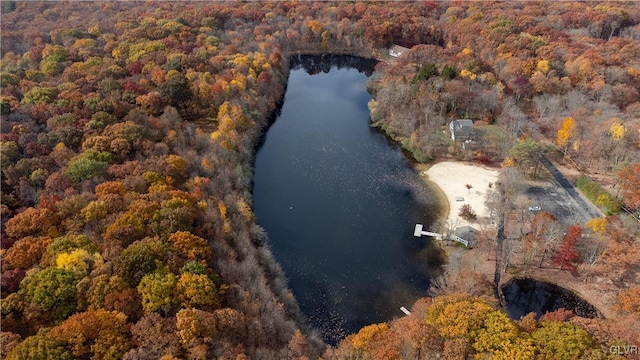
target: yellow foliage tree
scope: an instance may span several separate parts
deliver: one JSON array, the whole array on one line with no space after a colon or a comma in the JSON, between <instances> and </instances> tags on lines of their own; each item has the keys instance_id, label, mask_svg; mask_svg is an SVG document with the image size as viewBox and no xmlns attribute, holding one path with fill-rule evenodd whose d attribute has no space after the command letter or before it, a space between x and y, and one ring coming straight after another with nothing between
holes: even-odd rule
<instances>
[{"instance_id":1,"label":"yellow foliage tree","mask_svg":"<svg viewBox=\"0 0 640 360\"><path fill-rule=\"evenodd\" d=\"M538 354L537 359L579 359L592 344L591 336L584 330L571 324L557 321L542 321L542 326L534 331L531 336L538 350Z\"/></svg>"},{"instance_id":2,"label":"yellow foliage tree","mask_svg":"<svg viewBox=\"0 0 640 360\"><path fill-rule=\"evenodd\" d=\"M202 238L185 231L177 231L169 236L168 240L179 253L181 257L191 260L201 261L202 260L207 260L211 255L211 250L207 242Z\"/></svg>"},{"instance_id":3,"label":"yellow foliage tree","mask_svg":"<svg viewBox=\"0 0 640 360\"><path fill-rule=\"evenodd\" d=\"M562 149L565 158L569 149L570 141L574 135L575 127L575 120L571 117L566 117L563 121L559 130L558 131L556 141L557 146Z\"/></svg>"},{"instance_id":4,"label":"yellow foliage tree","mask_svg":"<svg viewBox=\"0 0 640 360\"><path fill-rule=\"evenodd\" d=\"M483 327L476 333L475 342L471 345L479 352L486 352L493 353L504 348L505 345L514 344L518 338L519 332L517 327L504 312L496 310L485 316Z\"/></svg>"},{"instance_id":5,"label":"yellow foliage tree","mask_svg":"<svg viewBox=\"0 0 640 360\"><path fill-rule=\"evenodd\" d=\"M466 69L462 69L460 72L460 76L464 78L468 78L472 80L475 80L477 76L477 75L470 71Z\"/></svg>"},{"instance_id":6,"label":"yellow foliage tree","mask_svg":"<svg viewBox=\"0 0 640 360\"><path fill-rule=\"evenodd\" d=\"M318 21L316 20L309 20L307 24L307 25L311 31L315 34L318 34L323 29L324 25Z\"/></svg>"},{"instance_id":7,"label":"yellow foliage tree","mask_svg":"<svg viewBox=\"0 0 640 360\"><path fill-rule=\"evenodd\" d=\"M535 345L531 339L527 338L519 337L514 342L506 343L502 348L497 350L492 354L491 359L494 360L530 360L535 359L536 349Z\"/></svg>"},{"instance_id":8,"label":"yellow foliage tree","mask_svg":"<svg viewBox=\"0 0 640 360\"><path fill-rule=\"evenodd\" d=\"M97 200L99 201L92 201L86 206L82 209L80 214L83 218L85 222L89 223L89 222L103 219L107 217L108 211L107 213L106 203L103 201Z\"/></svg>"},{"instance_id":9,"label":"yellow foliage tree","mask_svg":"<svg viewBox=\"0 0 640 360\"><path fill-rule=\"evenodd\" d=\"M75 249L67 254L67 252L59 254L56 259L56 267L80 273L86 275L94 268L103 264L103 259L99 253L90 254L86 249Z\"/></svg>"},{"instance_id":10,"label":"yellow foliage tree","mask_svg":"<svg viewBox=\"0 0 640 360\"><path fill-rule=\"evenodd\" d=\"M250 207L243 199L239 199L236 204L237 204L238 210L243 217L248 221L250 221L253 217L253 213Z\"/></svg>"},{"instance_id":11,"label":"yellow foliage tree","mask_svg":"<svg viewBox=\"0 0 640 360\"><path fill-rule=\"evenodd\" d=\"M239 67L243 65L248 65L249 63L249 59L245 54L237 53L232 61L232 62L235 67Z\"/></svg>"},{"instance_id":12,"label":"yellow foliage tree","mask_svg":"<svg viewBox=\"0 0 640 360\"><path fill-rule=\"evenodd\" d=\"M183 308L198 308L204 310L213 310L220 307L220 292L210 278L204 274L196 274L185 272L180 277L176 285L176 292L178 295L178 300Z\"/></svg>"},{"instance_id":13,"label":"yellow foliage tree","mask_svg":"<svg viewBox=\"0 0 640 360\"><path fill-rule=\"evenodd\" d=\"M221 200L219 200L218 205L219 212L222 219L226 219L227 211L227 209L225 203Z\"/></svg>"},{"instance_id":14,"label":"yellow foliage tree","mask_svg":"<svg viewBox=\"0 0 640 360\"><path fill-rule=\"evenodd\" d=\"M573 135L575 127L575 121L572 117L568 117L563 120L561 127L558 131L557 135L556 144L560 147L565 147L568 145L569 141Z\"/></svg>"},{"instance_id":15,"label":"yellow foliage tree","mask_svg":"<svg viewBox=\"0 0 640 360\"><path fill-rule=\"evenodd\" d=\"M550 69L550 65L548 60L539 60L537 63L536 69L540 71L545 74L547 74L548 73Z\"/></svg>"},{"instance_id":16,"label":"yellow foliage tree","mask_svg":"<svg viewBox=\"0 0 640 360\"><path fill-rule=\"evenodd\" d=\"M170 155L166 158L167 168L167 175L175 177L182 176L186 176L185 172L190 163L187 160L180 156L176 155Z\"/></svg>"},{"instance_id":17,"label":"yellow foliage tree","mask_svg":"<svg viewBox=\"0 0 640 360\"><path fill-rule=\"evenodd\" d=\"M606 231L607 220L604 218L595 218L585 223L585 227L595 233L604 234Z\"/></svg>"},{"instance_id":18,"label":"yellow foliage tree","mask_svg":"<svg viewBox=\"0 0 640 360\"><path fill-rule=\"evenodd\" d=\"M458 297L436 299L431 308L427 317L427 323L435 325L439 330L441 336L446 339L461 338L467 338L470 334L478 332L483 326L484 320L488 314L492 313L495 309L485 302L477 298L473 298L469 296L461 295Z\"/></svg>"},{"instance_id":19,"label":"yellow foliage tree","mask_svg":"<svg viewBox=\"0 0 640 360\"><path fill-rule=\"evenodd\" d=\"M515 159L512 157L506 157L501 164L502 167L505 168L510 167L514 167L516 164Z\"/></svg>"},{"instance_id":20,"label":"yellow foliage tree","mask_svg":"<svg viewBox=\"0 0 640 360\"><path fill-rule=\"evenodd\" d=\"M639 70L634 67L629 67L628 69L628 73L633 76L636 77L640 77L640 70Z\"/></svg>"},{"instance_id":21,"label":"yellow foliage tree","mask_svg":"<svg viewBox=\"0 0 640 360\"><path fill-rule=\"evenodd\" d=\"M627 130L624 125L620 123L618 119L614 119L614 121L609 130L609 132L611 136L614 141L619 141L625 137Z\"/></svg>"},{"instance_id":22,"label":"yellow foliage tree","mask_svg":"<svg viewBox=\"0 0 640 360\"><path fill-rule=\"evenodd\" d=\"M388 326L385 322L380 324L375 324L363 327L352 339L353 347L360 350L366 350L369 344L374 338L387 331L388 331Z\"/></svg>"}]
</instances>

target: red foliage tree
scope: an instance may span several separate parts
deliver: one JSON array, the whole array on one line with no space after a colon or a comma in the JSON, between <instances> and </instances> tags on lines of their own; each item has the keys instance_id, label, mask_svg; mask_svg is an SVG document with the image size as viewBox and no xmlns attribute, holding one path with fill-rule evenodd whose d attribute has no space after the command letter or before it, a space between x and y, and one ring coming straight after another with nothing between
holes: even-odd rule
<instances>
[{"instance_id":1,"label":"red foliage tree","mask_svg":"<svg viewBox=\"0 0 640 360\"><path fill-rule=\"evenodd\" d=\"M573 225L569 227L567 232L563 238L559 247L553 259L553 263L562 269L575 270L575 263L578 261L579 255L575 245L577 241L581 236L582 232L581 228L577 225Z\"/></svg>"},{"instance_id":2,"label":"red foliage tree","mask_svg":"<svg viewBox=\"0 0 640 360\"><path fill-rule=\"evenodd\" d=\"M26 272L21 269L13 269L2 272L0 278L0 288L4 296L13 293L17 291L20 283L25 276Z\"/></svg>"},{"instance_id":3,"label":"red foliage tree","mask_svg":"<svg viewBox=\"0 0 640 360\"><path fill-rule=\"evenodd\" d=\"M570 319L576 316L571 310L568 310L564 308L561 308L554 311L548 312L541 316L539 320L542 321L556 321L565 322Z\"/></svg>"}]
</instances>

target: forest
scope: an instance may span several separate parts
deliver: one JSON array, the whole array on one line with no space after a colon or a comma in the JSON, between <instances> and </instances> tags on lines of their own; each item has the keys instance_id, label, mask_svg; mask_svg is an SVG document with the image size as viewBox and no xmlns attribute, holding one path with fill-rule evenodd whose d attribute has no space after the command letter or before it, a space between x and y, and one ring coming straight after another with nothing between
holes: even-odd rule
<instances>
[{"instance_id":1,"label":"forest","mask_svg":"<svg viewBox=\"0 0 640 360\"><path fill-rule=\"evenodd\" d=\"M1 205L1 312L0 359L316 359L427 359L434 358L559 359L624 359L609 349L640 345L640 129L640 4L635 2L362 2L35 2L2 0L0 83ZM372 122L423 162L449 158L497 166L526 178L537 178L541 154L582 172L577 186L607 214L584 229L569 228L548 248L549 217L535 217L532 232L521 240L532 258L548 251L560 266L610 284L617 297L611 310L627 321L580 318L561 310L536 318L509 319L491 295L452 287L447 294L418 301L409 316L365 327L332 348L307 324L268 245L268 236L254 219L251 190L255 147L283 101L291 54L347 54L380 60L367 86L374 98L369 104ZM473 119L479 134L473 146L461 148L441 132L448 122L463 118ZM590 251L574 247L580 231L594 233ZM395 44L411 49L398 59L390 57L387 49Z\"/></svg>"}]
</instances>

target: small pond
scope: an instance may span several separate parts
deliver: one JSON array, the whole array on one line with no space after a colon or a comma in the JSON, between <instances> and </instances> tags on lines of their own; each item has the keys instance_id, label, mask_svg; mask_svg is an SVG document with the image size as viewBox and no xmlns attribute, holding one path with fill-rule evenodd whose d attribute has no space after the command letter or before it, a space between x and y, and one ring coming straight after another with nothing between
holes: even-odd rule
<instances>
[{"instance_id":1,"label":"small pond","mask_svg":"<svg viewBox=\"0 0 640 360\"><path fill-rule=\"evenodd\" d=\"M501 288L504 295L508 315L515 320L519 319L523 316L531 312L535 312L538 318L544 314L562 308L573 311L577 315L581 317L594 318L599 316L598 312L595 307L584 300L574 293L561 287L549 283L526 278L521 279L515 279L510 281Z\"/></svg>"},{"instance_id":2,"label":"small pond","mask_svg":"<svg viewBox=\"0 0 640 360\"><path fill-rule=\"evenodd\" d=\"M367 103L372 99L366 90L367 79L373 72L375 62L354 57L336 56L304 56L292 58L287 89L280 114L268 130L256 153L253 195L257 223L267 231L272 251L284 270L290 287L310 324L320 331L325 341L332 344L368 324L383 322L403 315L400 306L410 307L418 298L426 296L431 278L440 271L444 258L428 237L415 238L412 233L417 222L429 227L439 212L436 197L424 183L400 148L371 126Z\"/></svg>"}]
</instances>

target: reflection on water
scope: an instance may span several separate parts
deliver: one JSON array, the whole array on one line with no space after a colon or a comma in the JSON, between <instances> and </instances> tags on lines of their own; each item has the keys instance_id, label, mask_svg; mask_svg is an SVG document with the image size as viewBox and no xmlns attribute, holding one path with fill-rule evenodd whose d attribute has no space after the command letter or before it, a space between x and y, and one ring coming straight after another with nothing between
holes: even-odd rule
<instances>
[{"instance_id":1,"label":"reflection on water","mask_svg":"<svg viewBox=\"0 0 640 360\"><path fill-rule=\"evenodd\" d=\"M288 277L289 284L309 322L322 333L326 341L332 344L367 324L386 321L403 314L398 310L402 306L410 307L417 298L425 296L431 277L439 271L443 259L428 238L416 238L412 236L415 223L431 224L437 211L436 197L426 188L400 149L370 125L367 103L371 97L366 91L367 76L373 69L373 62L345 56L303 57L292 58L292 66L284 102L280 115L267 132L256 156L254 184L254 206L258 222L268 232L273 252Z\"/></svg>"},{"instance_id":2,"label":"reflection on water","mask_svg":"<svg viewBox=\"0 0 640 360\"><path fill-rule=\"evenodd\" d=\"M503 292L507 306L507 312L512 319L517 320L531 312L536 312L536 319L548 312L564 308L571 311L579 316L589 318L594 318L598 316L597 310L590 304L575 294L568 290L549 283L534 280L533 279L514 279L502 287Z\"/></svg>"}]
</instances>

